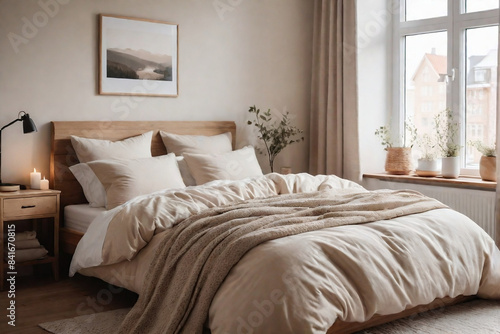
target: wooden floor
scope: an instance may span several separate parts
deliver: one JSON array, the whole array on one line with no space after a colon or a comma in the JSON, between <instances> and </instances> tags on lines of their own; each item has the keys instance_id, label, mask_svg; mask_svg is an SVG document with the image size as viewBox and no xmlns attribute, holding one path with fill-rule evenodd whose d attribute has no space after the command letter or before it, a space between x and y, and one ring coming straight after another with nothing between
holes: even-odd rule
<instances>
[{"instance_id":1,"label":"wooden floor","mask_svg":"<svg viewBox=\"0 0 500 334\"><path fill-rule=\"evenodd\" d=\"M0 333L39 333L48 333L36 325L40 323L73 317L81 315L132 306L137 299L137 295L129 291L117 288L97 279L77 275L73 278L63 278L56 283L50 276L45 276L38 279L34 277L16 277L16 318L15 327L8 325L7 308L10 302L7 291L0 291Z\"/></svg>"}]
</instances>

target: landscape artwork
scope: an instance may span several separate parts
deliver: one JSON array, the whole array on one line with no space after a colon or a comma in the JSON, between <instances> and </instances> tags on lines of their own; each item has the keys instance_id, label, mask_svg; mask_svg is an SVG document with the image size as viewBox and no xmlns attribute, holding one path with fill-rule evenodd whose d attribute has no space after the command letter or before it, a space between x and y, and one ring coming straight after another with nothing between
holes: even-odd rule
<instances>
[{"instance_id":1,"label":"landscape artwork","mask_svg":"<svg viewBox=\"0 0 500 334\"><path fill-rule=\"evenodd\" d=\"M100 72L99 93L106 95L135 95L158 96L177 96L177 81L178 25L157 21L116 16L100 15L101 24L100 31L100 61L99 68Z\"/></svg>"}]
</instances>

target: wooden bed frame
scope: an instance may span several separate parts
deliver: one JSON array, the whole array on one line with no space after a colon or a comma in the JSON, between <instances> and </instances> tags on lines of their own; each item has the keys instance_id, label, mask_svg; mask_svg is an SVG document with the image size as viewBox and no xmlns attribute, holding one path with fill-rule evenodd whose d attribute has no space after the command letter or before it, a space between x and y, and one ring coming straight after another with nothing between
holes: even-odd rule
<instances>
[{"instance_id":1,"label":"wooden bed frame","mask_svg":"<svg viewBox=\"0 0 500 334\"><path fill-rule=\"evenodd\" d=\"M233 148L235 147L236 131L235 122L225 121L204 122L198 121L109 121L70 121L68 122L52 122L52 146L50 160L50 183L53 189L61 190L60 203L62 222L64 222L64 206L72 204L87 203L82 188L69 169L69 167L79 162L71 144L70 135L96 139L119 140L138 135L153 130L153 136L151 150L153 156L163 155L167 153L159 134L159 130L177 134L192 135L215 135L228 132L232 132ZM455 298L444 297L436 299L430 304L409 308L400 313L382 316L376 315L364 323L354 323L337 320L333 326L328 330L327 334L342 333L351 333L415 314L473 299L474 297L459 296ZM69 254L74 254L76 246L83 235L82 233L65 228L64 223L60 230L60 250Z\"/></svg>"}]
</instances>

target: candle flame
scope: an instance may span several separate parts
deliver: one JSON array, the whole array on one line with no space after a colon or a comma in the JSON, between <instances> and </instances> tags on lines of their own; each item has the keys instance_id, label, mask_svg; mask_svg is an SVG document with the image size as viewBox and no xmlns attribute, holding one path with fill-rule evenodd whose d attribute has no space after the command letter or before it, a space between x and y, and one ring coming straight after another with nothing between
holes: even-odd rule
<instances>
[{"instance_id":1,"label":"candle flame","mask_svg":"<svg viewBox=\"0 0 500 334\"><path fill-rule=\"evenodd\" d=\"M36 172L36 168L34 168L34 172Z\"/></svg>"}]
</instances>

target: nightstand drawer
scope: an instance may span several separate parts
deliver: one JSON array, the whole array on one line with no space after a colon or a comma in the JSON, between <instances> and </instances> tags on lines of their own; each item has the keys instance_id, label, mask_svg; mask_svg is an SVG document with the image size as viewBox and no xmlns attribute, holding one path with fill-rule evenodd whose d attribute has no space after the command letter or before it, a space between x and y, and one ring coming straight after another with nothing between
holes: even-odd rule
<instances>
[{"instance_id":1,"label":"nightstand drawer","mask_svg":"<svg viewBox=\"0 0 500 334\"><path fill-rule=\"evenodd\" d=\"M43 215L48 214L55 214L57 209L57 196L43 196L41 197L29 197L23 198L5 199L4 202L3 215L4 219L11 218L29 216Z\"/></svg>"}]
</instances>

